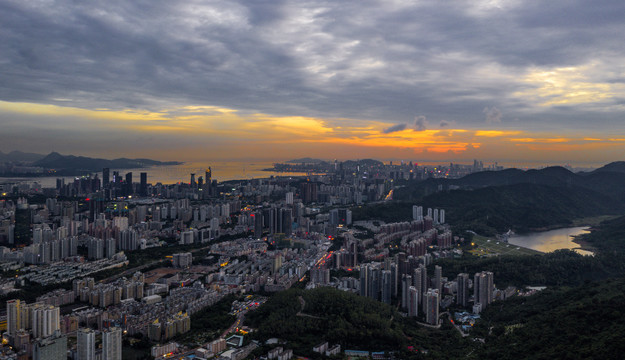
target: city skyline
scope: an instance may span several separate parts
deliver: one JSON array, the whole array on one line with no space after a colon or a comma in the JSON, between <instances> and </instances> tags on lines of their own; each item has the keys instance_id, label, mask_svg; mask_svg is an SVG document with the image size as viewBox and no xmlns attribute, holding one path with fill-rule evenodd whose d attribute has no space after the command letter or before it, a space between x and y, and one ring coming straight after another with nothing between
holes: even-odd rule
<instances>
[{"instance_id":1,"label":"city skyline","mask_svg":"<svg viewBox=\"0 0 625 360\"><path fill-rule=\"evenodd\" d=\"M244 2L193 2L182 5L159 1L144 5L115 2L78 5L63 0L46 3L2 1L0 28L7 40L1 44L0 121L3 151L51 152L108 158L143 157L165 160L198 161L247 159L281 161L304 156L340 160L362 158L466 162L476 158L484 161L603 164L621 159L625 147L623 47L617 35L625 30L621 17L625 4L617 1L595 4L557 1L544 4L492 1L446 4L431 2L337 3L318 1L251 4Z\"/></svg>"}]
</instances>

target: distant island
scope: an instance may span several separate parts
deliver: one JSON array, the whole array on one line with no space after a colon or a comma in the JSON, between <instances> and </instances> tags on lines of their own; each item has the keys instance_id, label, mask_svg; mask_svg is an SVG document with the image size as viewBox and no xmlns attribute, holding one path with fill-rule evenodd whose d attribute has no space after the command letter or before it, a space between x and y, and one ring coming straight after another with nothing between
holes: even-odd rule
<instances>
[{"instance_id":1,"label":"distant island","mask_svg":"<svg viewBox=\"0 0 625 360\"><path fill-rule=\"evenodd\" d=\"M7 154L0 152L0 176L7 177L19 176L22 177L59 176L71 176L102 171L103 168L119 169L142 168L156 166L179 165L183 163L178 161L160 161L148 159L135 159L121 158L110 160L106 159L69 155L62 155L56 152L52 152L47 155L24 153L15 151Z\"/></svg>"}]
</instances>

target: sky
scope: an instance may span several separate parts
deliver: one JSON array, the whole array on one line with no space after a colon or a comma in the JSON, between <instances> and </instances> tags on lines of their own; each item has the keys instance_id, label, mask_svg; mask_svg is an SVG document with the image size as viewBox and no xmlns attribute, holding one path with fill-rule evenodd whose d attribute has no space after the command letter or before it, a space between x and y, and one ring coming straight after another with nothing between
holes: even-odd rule
<instances>
[{"instance_id":1,"label":"sky","mask_svg":"<svg viewBox=\"0 0 625 360\"><path fill-rule=\"evenodd\" d=\"M146 157L162 160L200 161L217 160L257 160L280 161L306 156L329 159L363 158L467 162L477 159L506 162L598 164L625 159L625 1L480 1L410 1L232 0L222 1L118 0L96 1L54 0L0 0L0 151L52 152L99 157Z\"/></svg>"}]
</instances>

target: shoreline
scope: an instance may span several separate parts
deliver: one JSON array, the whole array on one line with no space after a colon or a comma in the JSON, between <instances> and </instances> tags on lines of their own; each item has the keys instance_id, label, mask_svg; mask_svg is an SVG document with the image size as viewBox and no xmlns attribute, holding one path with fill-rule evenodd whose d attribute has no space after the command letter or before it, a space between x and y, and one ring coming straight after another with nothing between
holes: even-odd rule
<instances>
[{"instance_id":1,"label":"shoreline","mask_svg":"<svg viewBox=\"0 0 625 360\"><path fill-rule=\"evenodd\" d=\"M579 234L581 235L572 236L573 240L571 241L579 245L579 247L573 249L579 249L585 251L591 252L593 255L597 253L598 250L589 243L583 239L583 238L585 234Z\"/></svg>"}]
</instances>

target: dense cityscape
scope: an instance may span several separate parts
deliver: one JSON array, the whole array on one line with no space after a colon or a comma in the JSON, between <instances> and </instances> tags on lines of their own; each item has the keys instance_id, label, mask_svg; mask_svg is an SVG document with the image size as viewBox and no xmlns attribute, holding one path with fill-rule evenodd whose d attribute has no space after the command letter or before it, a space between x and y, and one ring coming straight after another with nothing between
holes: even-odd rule
<instances>
[{"instance_id":1,"label":"dense cityscape","mask_svg":"<svg viewBox=\"0 0 625 360\"><path fill-rule=\"evenodd\" d=\"M625 105L625 48L619 35L625 33L625 2L618 0L595 2L553 0L546 2L486 0L456 1L258 1L230 0L148 1L0 0L0 360L409 360L624 359L625 349Z\"/></svg>"},{"instance_id":2,"label":"dense cityscape","mask_svg":"<svg viewBox=\"0 0 625 360\"><path fill-rule=\"evenodd\" d=\"M222 336L193 349L171 340L191 330L190 317L230 295L265 294L283 291L301 282L307 288L330 286L391 305L396 304L406 315L433 327L440 326L440 311L454 304L466 309L465 323L477 320L482 309L497 299L503 299L515 293L515 289L496 290L492 272L462 273L455 278L443 278L440 265L428 276L433 259L461 257L462 234L452 234L443 210L413 205L410 221L387 223L375 220L353 221L351 207L388 200L395 182L483 171L481 162L475 161L472 166L429 169L411 164L386 165L372 161L334 163L334 170L325 174L298 177L278 177L221 183L213 179L210 167L201 177L191 173L189 181L172 185L148 183L147 172L140 173L140 182L133 182L133 174L103 168L102 177L86 175L69 184L58 178L56 188L40 188L37 183L3 184L1 265L3 270L2 291L5 297L22 288L37 288L42 294L29 301L18 298L6 301L5 335L4 357L44 359L64 358L69 351L75 359L117 359L122 350L122 339L141 338L155 344L149 349L152 357L193 352L199 357L216 356L231 346ZM241 359L249 354L253 346L237 349L225 357ZM330 276L331 271L354 272L359 276ZM142 257L157 248L159 256ZM42 293L53 286L59 289Z\"/></svg>"}]
</instances>

